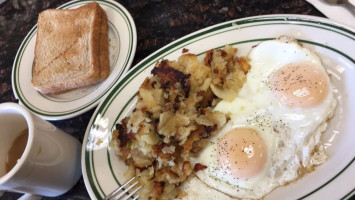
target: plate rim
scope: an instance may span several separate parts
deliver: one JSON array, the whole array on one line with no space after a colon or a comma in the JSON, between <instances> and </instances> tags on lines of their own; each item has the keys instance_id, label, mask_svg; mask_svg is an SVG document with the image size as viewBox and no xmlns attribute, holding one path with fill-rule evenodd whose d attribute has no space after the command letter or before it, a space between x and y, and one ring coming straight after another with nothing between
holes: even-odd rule
<instances>
[{"instance_id":1,"label":"plate rim","mask_svg":"<svg viewBox=\"0 0 355 200\"><path fill-rule=\"evenodd\" d=\"M124 59L121 68L108 86L103 88L98 95L89 99L84 104L80 104L64 112L54 111L49 111L45 109L30 105L32 102L24 99L29 97L20 92L21 88L18 78L16 78L19 74L21 63L29 42L36 36L37 30L37 23L31 28L22 41L15 56L12 68L11 80L13 93L17 100L28 109L40 117L47 120L60 120L73 118L88 111L99 104L104 99L106 95L110 93L110 90L114 88L116 84L129 70L133 62L137 46L137 32L135 23L129 11L121 4L112 0L72 0L57 7L56 9L67 9L93 2L104 5L109 7L126 22L128 29L128 37L130 38L128 46L127 54ZM113 66L117 68L117 63ZM89 93L95 92L95 88L94 90ZM59 107L63 105L55 105ZM116 11L117 8L120 12Z\"/></svg>"},{"instance_id":2,"label":"plate rim","mask_svg":"<svg viewBox=\"0 0 355 200\"><path fill-rule=\"evenodd\" d=\"M218 27L236 22L247 22L251 20L262 19L272 19L272 18L280 20L280 19L284 18L285 22L291 23L293 21L302 22L308 22L317 23L321 25L329 26L343 31L347 33L352 36L346 36L355 41L355 29L339 23L333 21L329 19L315 16L302 15L296 14L272 14L270 15L265 15L255 16L231 20L213 25L191 33L184 36L175 41L172 42L155 51L141 61L137 64L126 74L125 78L122 78L116 86L105 98L97 107L91 118L87 128L85 134L83 141L82 154L82 167L84 182L87 190L91 198L95 199L97 198L92 190L92 187L88 179L86 162L86 153L91 151L87 150L87 143L91 128L93 126L93 122L96 118L98 114L100 115L99 111L109 106L107 102L112 100L116 97L111 97L118 95L117 89L123 88L126 86L119 86L125 84L129 84L134 78L134 77L130 80L132 76L136 75L142 72L149 62L155 60L157 55L162 51L168 51L170 46L174 46L178 43L184 43L183 41L191 36L199 34L203 32L209 31ZM304 199L310 196L320 190L326 185L334 179L338 177L341 173L354 164L355 156L345 168L344 168L338 173L330 180L319 187L298 199ZM355 188L346 194L343 198L346 198L350 196L355 193ZM347 58L355 64L355 60L351 57ZM335 33L337 31L331 30ZM168 56L170 53L167 53Z\"/></svg>"}]
</instances>

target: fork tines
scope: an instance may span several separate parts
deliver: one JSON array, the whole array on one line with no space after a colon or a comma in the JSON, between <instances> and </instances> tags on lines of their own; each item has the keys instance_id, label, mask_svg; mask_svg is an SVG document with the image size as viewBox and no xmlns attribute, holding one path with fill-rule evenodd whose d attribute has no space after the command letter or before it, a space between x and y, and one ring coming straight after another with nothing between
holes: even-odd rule
<instances>
[{"instance_id":1,"label":"fork tines","mask_svg":"<svg viewBox=\"0 0 355 200\"><path fill-rule=\"evenodd\" d=\"M142 186L140 186L131 191L130 190L134 188L138 183L137 179L134 183L133 181L135 178L134 176L120 187L116 189L106 196L103 200L116 200L120 199L122 200L126 200L131 197L138 191L140 190ZM137 196L132 199L135 200L139 198L139 195L137 195ZM124 188L128 185L130 186L128 188Z\"/></svg>"}]
</instances>

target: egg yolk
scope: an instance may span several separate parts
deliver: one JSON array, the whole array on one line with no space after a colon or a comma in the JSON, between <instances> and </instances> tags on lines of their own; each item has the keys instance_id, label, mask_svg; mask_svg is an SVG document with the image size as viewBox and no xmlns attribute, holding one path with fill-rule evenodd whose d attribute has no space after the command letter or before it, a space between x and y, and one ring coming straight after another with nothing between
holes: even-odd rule
<instances>
[{"instance_id":1,"label":"egg yolk","mask_svg":"<svg viewBox=\"0 0 355 200\"><path fill-rule=\"evenodd\" d=\"M291 64L282 68L275 73L271 81L273 89L275 95L282 103L291 107L295 107L306 108L315 106L319 104L324 100L328 93L329 88L326 76L324 72L317 68L311 65L305 64Z\"/></svg>"},{"instance_id":2,"label":"egg yolk","mask_svg":"<svg viewBox=\"0 0 355 200\"><path fill-rule=\"evenodd\" d=\"M225 173L231 174L234 178L239 179L247 179L257 174L262 171L266 162L267 152L265 144L263 140L259 134L255 130L247 128L238 128L230 131L225 134L218 142L218 161L220 166Z\"/></svg>"}]
</instances>

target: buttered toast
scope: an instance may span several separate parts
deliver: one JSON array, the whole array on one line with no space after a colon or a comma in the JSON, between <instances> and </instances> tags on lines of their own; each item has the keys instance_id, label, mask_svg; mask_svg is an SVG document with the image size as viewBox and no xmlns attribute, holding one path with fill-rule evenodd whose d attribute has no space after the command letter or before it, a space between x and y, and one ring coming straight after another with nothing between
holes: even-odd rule
<instances>
[{"instance_id":1,"label":"buttered toast","mask_svg":"<svg viewBox=\"0 0 355 200\"><path fill-rule=\"evenodd\" d=\"M104 10L95 2L93 2L79 8L70 10L50 9L40 13L38 19L38 28L35 49L35 57L33 67L33 76L31 82L34 88L44 94L61 93L74 89L89 86L97 83L107 78L109 72L107 16Z\"/></svg>"}]
</instances>

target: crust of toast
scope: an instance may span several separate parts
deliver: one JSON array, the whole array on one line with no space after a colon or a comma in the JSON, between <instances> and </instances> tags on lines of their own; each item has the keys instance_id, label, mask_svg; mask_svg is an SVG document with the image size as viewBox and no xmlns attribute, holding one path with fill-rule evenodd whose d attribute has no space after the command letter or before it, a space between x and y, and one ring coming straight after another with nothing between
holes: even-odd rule
<instances>
[{"instance_id":1,"label":"crust of toast","mask_svg":"<svg viewBox=\"0 0 355 200\"><path fill-rule=\"evenodd\" d=\"M105 12L97 3L93 2L79 8L71 10L63 10L51 9L44 11L39 15L37 37L35 49L35 58L33 68L33 77L31 82L34 88L44 94L56 93L60 93L74 89L84 87L95 84L105 79L109 73L107 22L107 17Z\"/></svg>"},{"instance_id":2,"label":"crust of toast","mask_svg":"<svg viewBox=\"0 0 355 200\"><path fill-rule=\"evenodd\" d=\"M108 24L107 15L105 11L100 7L101 13L101 25L100 36L101 34L100 41L100 71L100 79L103 80L107 78L110 72L109 59L109 53L108 48L109 50L108 43Z\"/></svg>"}]
</instances>

